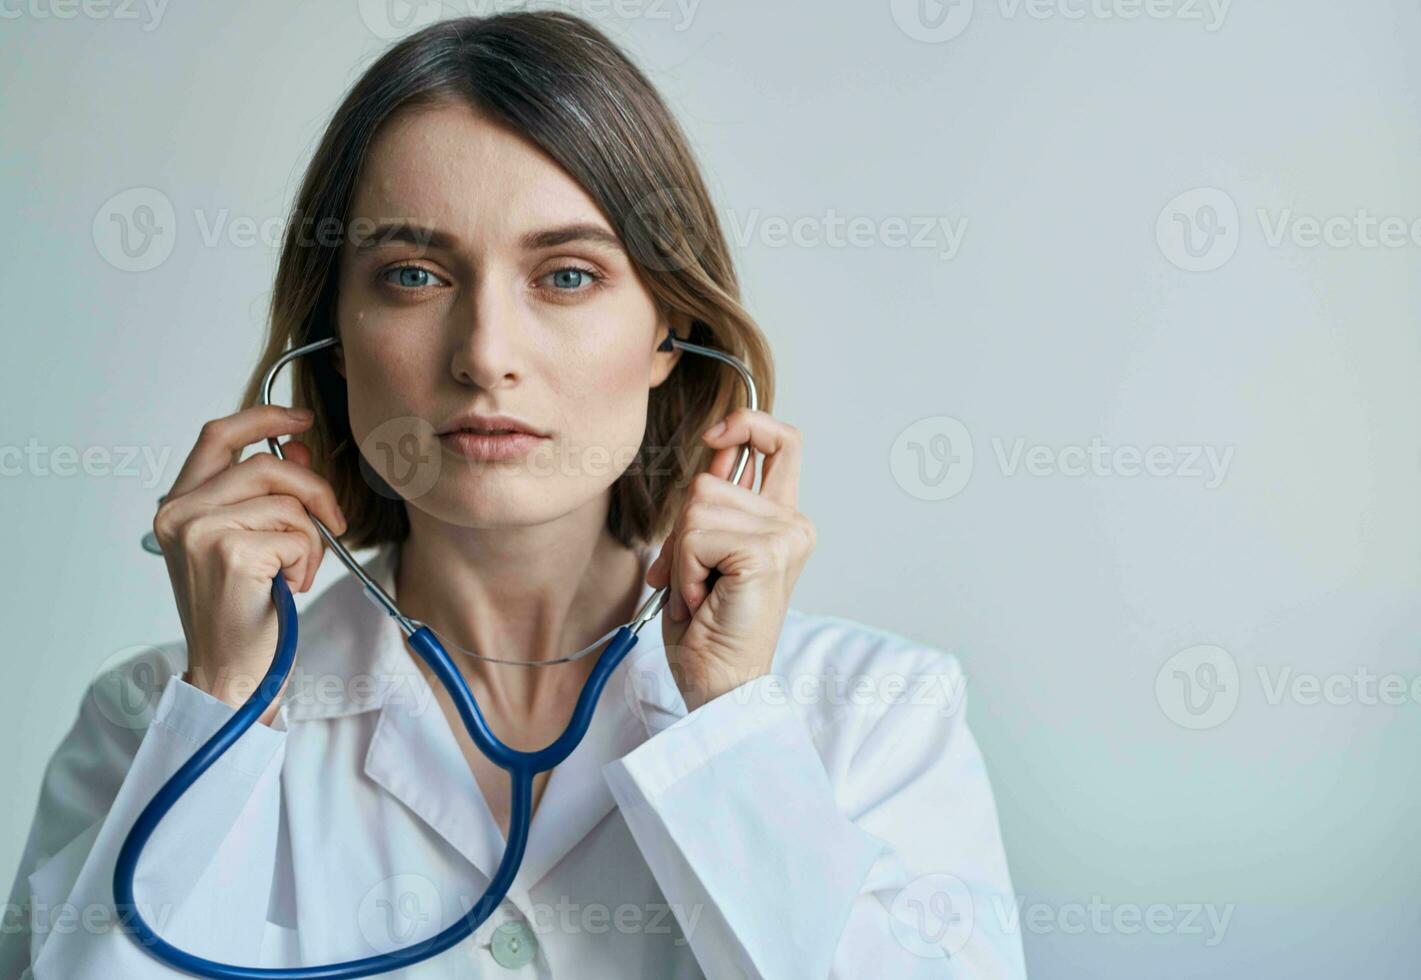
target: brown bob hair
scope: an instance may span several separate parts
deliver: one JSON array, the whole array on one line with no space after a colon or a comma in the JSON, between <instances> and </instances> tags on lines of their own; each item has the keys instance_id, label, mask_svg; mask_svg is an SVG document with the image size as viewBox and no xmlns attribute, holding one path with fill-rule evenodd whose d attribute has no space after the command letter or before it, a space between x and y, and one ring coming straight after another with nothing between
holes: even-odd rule
<instances>
[{"instance_id":1,"label":"brown bob hair","mask_svg":"<svg viewBox=\"0 0 1421 980\"><path fill-rule=\"evenodd\" d=\"M448 103L467 104L519 130L560 165L595 201L621 239L640 279L679 338L725 351L745 361L756 379L761 409L770 411L774 394L773 362L767 341L739 301L739 289L726 241L686 138L650 82L606 36L586 21L566 13L543 11L457 18L435 23L393 44L357 81L331 119L303 178L284 237L271 303L266 345L243 394L242 407L260 404L262 377L286 349L335 335L339 252L365 158L380 125L400 111ZM607 529L626 547L657 541L668 533L694 474L705 468L711 454L698 435L740 402L738 374L715 359L683 355L666 381L649 392L647 428L638 455L612 486ZM301 439L312 451L312 469L331 484L349 525L343 543L355 549L403 541L410 533L406 505L363 461L350 429L345 384L327 348L291 364L293 403L313 410L316 419Z\"/></svg>"}]
</instances>

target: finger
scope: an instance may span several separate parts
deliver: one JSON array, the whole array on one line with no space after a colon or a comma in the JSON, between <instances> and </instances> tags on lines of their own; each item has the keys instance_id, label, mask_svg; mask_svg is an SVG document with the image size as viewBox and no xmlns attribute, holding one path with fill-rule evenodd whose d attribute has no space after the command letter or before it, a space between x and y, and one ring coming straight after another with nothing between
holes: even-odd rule
<instances>
[{"instance_id":1,"label":"finger","mask_svg":"<svg viewBox=\"0 0 1421 980\"><path fill-rule=\"evenodd\" d=\"M656 589L666 584L664 573L665 564L664 560L669 548L669 537L662 545L656 557L649 565L645 578L646 583Z\"/></svg>"},{"instance_id":2,"label":"finger","mask_svg":"<svg viewBox=\"0 0 1421 980\"><path fill-rule=\"evenodd\" d=\"M689 527L737 531L743 534L756 534L765 533L774 527L773 513L757 514L736 505L739 501L733 501L730 505L701 503L698 507L690 508L679 517L661 551L648 568L647 582L655 587L666 583L663 572L674 549L672 542Z\"/></svg>"},{"instance_id":3,"label":"finger","mask_svg":"<svg viewBox=\"0 0 1421 980\"><path fill-rule=\"evenodd\" d=\"M673 595L680 600L682 611L693 614L710 592L705 583L711 572L733 555L743 550L747 539L743 531L715 528L695 527L690 529L677 540L672 576L673 582Z\"/></svg>"},{"instance_id":4,"label":"finger","mask_svg":"<svg viewBox=\"0 0 1421 980\"><path fill-rule=\"evenodd\" d=\"M174 484L166 497L173 498L192 491L233 465L233 456L244 447L263 438L292 434L310 427L313 418L299 416L284 406L252 406L228 416L205 423Z\"/></svg>"},{"instance_id":5,"label":"finger","mask_svg":"<svg viewBox=\"0 0 1421 980\"><path fill-rule=\"evenodd\" d=\"M310 470L312 455L310 448L296 438L292 438L280 446L286 458Z\"/></svg>"},{"instance_id":6,"label":"finger","mask_svg":"<svg viewBox=\"0 0 1421 980\"><path fill-rule=\"evenodd\" d=\"M706 471L722 480L729 481L744 447L738 445L719 448L715 453ZM757 468L757 457L754 451L750 450L738 485L746 489L753 490Z\"/></svg>"},{"instance_id":7,"label":"finger","mask_svg":"<svg viewBox=\"0 0 1421 980\"><path fill-rule=\"evenodd\" d=\"M698 502L737 507L751 513L767 517L784 514L784 507L743 485L732 484L726 479L712 475L708 472L693 479L692 486L683 508L690 507Z\"/></svg>"},{"instance_id":8,"label":"finger","mask_svg":"<svg viewBox=\"0 0 1421 980\"><path fill-rule=\"evenodd\" d=\"M693 478L691 489L663 543L661 550L648 569L647 583L659 588L667 582L659 573L674 546L675 540L686 527L687 511L698 505L719 505L763 518L782 517L783 508L746 487L732 484L720 476L714 476L707 472Z\"/></svg>"},{"instance_id":9,"label":"finger","mask_svg":"<svg viewBox=\"0 0 1421 980\"><path fill-rule=\"evenodd\" d=\"M764 455L760 495L789 507L796 507L802 452L802 438L799 430L763 412L740 408L728 415L723 430L713 435L708 432L703 436L704 442L718 448L749 443L753 449Z\"/></svg>"},{"instance_id":10,"label":"finger","mask_svg":"<svg viewBox=\"0 0 1421 980\"><path fill-rule=\"evenodd\" d=\"M712 573L718 568L716 563L707 564L708 556L684 545L686 535L694 535L698 540L704 535L732 535L742 542L772 533L777 523L737 508L713 507L704 509L691 520L682 536L683 542L677 553L680 575L680 591L691 611L697 609L713 588Z\"/></svg>"},{"instance_id":11,"label":"finger","mask_svg":"<svg viewBox=\"0 0 1421 980\"><path fill-rule=\"evenodd\" d=\"M346 533L347 524L329 483L317 474L292 461L280 460L269 454L261 454L251 457L221 473L177 502L180 508L184 502L214 506L228 506L252 498L270 494L286 494L297 498L307 510L338 534Z\"/></svg>"},{"instance_id":12,"label":"finger","mask_svg":"<svg viewBox=\"0 0 1421 980\"><path fill-rule=\"evenodd\" d=\"M282 574L293 592L299 591L300 585L308 577L309 571L306 567L310 560L304 537L297 532L277 531L252 531L240 535L240 545L264 579L273 579L278 574Z\"/></svg>"},{"instance_id":13,"label":"finger","mask_svg":"<svg viewBox=\"0 0 1421 980\"><path fill-rule=\"evenodd\" d=\"M671 585L677 559L676 555L680 538L691 524L702 522L696 515L714 508L733 511L748 519L739 525L752 533L759 533L765 526L766 519L781 517L782 507L746 487L732 484L723 478L704 473L694 478L691 492L667 535L661 551L648 569L646 580L654 589ZM679 607L676 592L673 588L671 602L673 615L686 611Z\"/></svg>"},{"instance_id":14,"label":"finger","mask_svg":"<svg viewBox=\"0 0 1421 980\"><path fill-rule=\"evenodd\" d=\"M297 498L287 495L271 495L251 499L214 512L211 516L231 522L249 531L288 531L302 535L306 539L308 560L304 567L304 577L297 591L306 592L312 584L325 550L325 543L305 508Z\"/></svg>"}]
</instances>

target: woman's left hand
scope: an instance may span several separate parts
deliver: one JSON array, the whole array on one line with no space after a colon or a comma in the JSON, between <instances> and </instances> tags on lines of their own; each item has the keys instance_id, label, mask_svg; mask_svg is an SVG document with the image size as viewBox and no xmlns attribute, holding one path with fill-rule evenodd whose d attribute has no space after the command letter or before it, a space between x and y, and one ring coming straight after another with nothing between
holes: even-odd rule
<instances>
[{"instance_id":1,"label":"woman's left hand","mask_svg":"<svg viewBox=\"0 0 1421 980\"><path fill-rule=\"evenodd\" d=\"M763 412L740 408L702 435L707 444L718 449L707 472L695 475L679 516L645 578L654 589L670 584L668 603L661 617L663 638L676 681L689 711L769 671L795 583L817 540L813 523L796 508L803 442L799 430ZM743 443L764 455L761 493L755 494L756 458L753 451L737 486L729 480ZM721 574L708 591L706 579L714 569Z\"/></svg>"}]
</instances>

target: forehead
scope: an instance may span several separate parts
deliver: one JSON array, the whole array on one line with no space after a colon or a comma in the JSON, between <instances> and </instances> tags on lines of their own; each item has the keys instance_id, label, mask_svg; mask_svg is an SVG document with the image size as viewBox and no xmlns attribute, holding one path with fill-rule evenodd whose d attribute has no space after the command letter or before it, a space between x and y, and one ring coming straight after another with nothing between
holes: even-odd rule
<instances>
[{"instance_id":1,"label":"forehead","mask_svg":"<svg viewBox=\"0 0 1421 980\"><path fill-rule=\"evenodd\" d=\"M405 111L386 121L378 132L364 164L354 200L352 216L377 220L407 220L443 229L469 241L514 237L522 232L577 220L610 228L594 201L560 166L523 134L468 105L442 105Z\"/></svg>"}]
</instances>

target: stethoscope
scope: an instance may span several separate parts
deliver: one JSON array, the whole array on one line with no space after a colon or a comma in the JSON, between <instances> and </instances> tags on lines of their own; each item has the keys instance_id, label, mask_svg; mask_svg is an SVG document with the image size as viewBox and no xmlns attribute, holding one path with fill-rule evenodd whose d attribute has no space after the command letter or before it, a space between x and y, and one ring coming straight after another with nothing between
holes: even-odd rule
<instances>
[{"instance_id":1,"label":"stethoscope","mask_svg":"<svg viewBox=\"0 0 1421 980\"><path fill-rule=\"evenodd\" d=\"M318 518L310 515L324 541L363 586L367 595L398 623L412 649L428 665L451 696L466 730L482 754L510 774L512 806L506 848L487 889L465 916L433 937L394 952L339 963L298 968L255 968L222 963L196 956L165 942L140 915L134 894L134 878L141 853L164 816L197 779L257 721L280 691L295 661L299 618L290 589L280 572L273 578L271 592L278 619L278 638L274 661L255 692L236 712L160 789L138 817L118 854L113 881L116 912L124 929L149 954L173 968L198 977L241 980L306 980L366 977L408 967L448 950L472 934L503 901L523 860L531 823L533 776L554 768L569 756L585 736L606 680L636 643L638 632L662 610L669 598L669 587L662 587L646 601L631 621L617 630L583 686L568 726L558 738L541 750L527 752L510 749L490 730L465 680L436 635L425 625L402 614L394 601ZM676 347L716 359L737 369L745 385L749 409L758 411L758 396L752 374L743 362L725 352L681 340L672 332L658 349L667 352ZM270 406L272 384L282 368L300 357L338 344L333 336L288 350L263 376L262 403ZM749 460L751 447L742 446L730 481L738 483ZM285 458L276 438L267 438L268 449L279 458ZM564 661L503 661L531 665Z\"/></svg>"}]
</instances>

